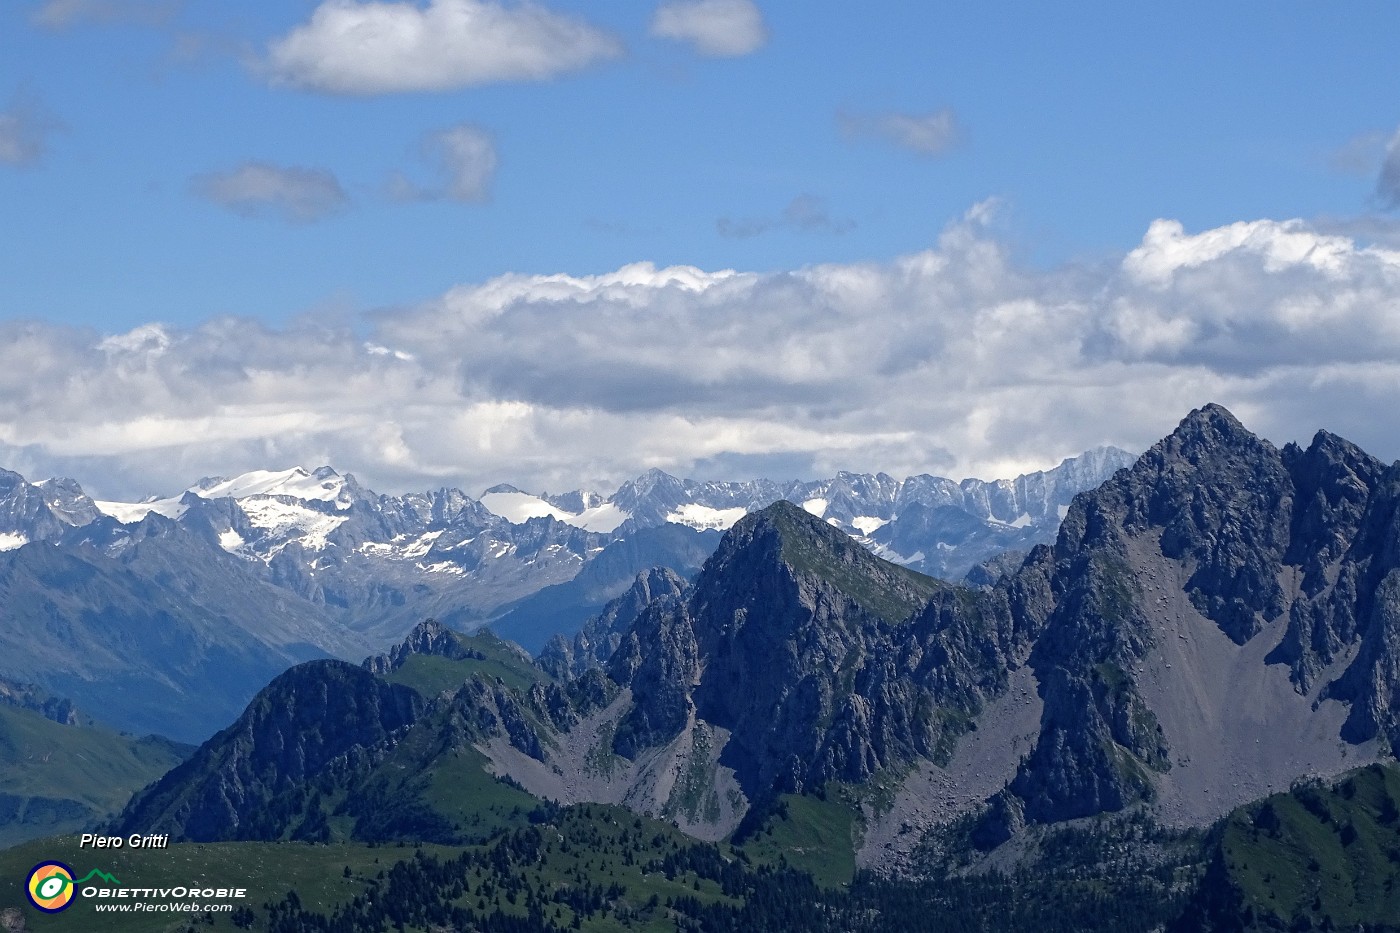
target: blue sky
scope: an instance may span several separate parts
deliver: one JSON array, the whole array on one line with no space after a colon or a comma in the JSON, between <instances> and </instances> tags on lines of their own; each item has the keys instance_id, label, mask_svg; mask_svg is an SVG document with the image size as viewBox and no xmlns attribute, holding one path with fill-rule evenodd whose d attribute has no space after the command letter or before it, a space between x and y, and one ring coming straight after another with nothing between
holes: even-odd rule
<instances>
[{"instance_id":1,"label":"blue sky","mask_svg":"<svg viewBox=\"0 0 1400 933\"><path fill-rule=\"evenodd\" d=\"M872 4L746 0L223 4L205 0L25 0L0 7L0 318L14 348L33 338L53 350L53 365L99 355L93 397L130 398L122 441L76 428L61 437L26 425L35 397L0 387L0 442L12 463L41 471L79 468L120 489L152 471L285 465L252 460L330 457L389 486L456 478L564 484L614 481L655 464L678 472L863 468L998 471L1047 464L1097 441L1146 445L1192 405L1232 401L1280 440L1306 436L1336 404L1304 401L1287 415L1277 379L1301 392L1336 369L1299 370L1293 340L1298 291L1338 291L1282 279L1271 257L1281 226L1236 238L1232 251L1210 254L1210 263L1259 260L1232 271L1244 301L1281 309L1268 325L1211 317L1218 280L1197 299L1177 288L1164 306L1139 298L1102 302L1157 219L1179 222L1183 238L1236 224L1301 220L1306 237L1341 237L1373 286L1368 297L1322 316L1357 328L1394 309L1387 260L1376 259L1395 240L1400 13L1392 4ZM1033 431L1001 409L971 414L1003 379L945 341L918 363L941 362L935 384L878 381L862 390L871 400L889 392L972 393L889 418L814 388L822 379L798 371L724 408L727 386L744 383L732 367L681 377L649 364L612 397L560 397L561 375L521 349L532 343L509 323L558 298L530 293L460 333L465 345L419 384L442 379L451 411L486 406L457 449L428 450L403 401L343 424L316 406L314 386L291 391L286 421L258 422L250 385L317 369L282 344L363 342L319 383L330 396L396 352L424 364L406 325L472 318L447 310L506 277L569 276L576 310L554 347L530 351L575 360L577 372L616 372L603 357L590 356L590 329L641 357L663 337L640 318L599 311L605 277L635 263L735 271L780 294L792 276L909 278L910 256L942 257L922 294L942 298L841 305L850 295L826 286L790 298L810 306L767 313L749 292L734 319L776 322L742 347L797 355L815 367L842 331L822 328L833 305L888 329L1031 302L1043 311L1086 305L1059 379L1040 373L1019 388L1043 395L1048 379L1067 393L1058 408L1080 414ZM616 301L637 313L680 300L672 335L723 318L664 275ZM206 401L218 411L184 412L165 431L138 427L185 392L170 373L239 371ZM1146 324L1120 334L1124 302L1179 336L1172 360L1147 359ZM897 347L847 362L849 382L901 373ZM629 394L673 400L646 417L671 419L674 446L646 440L663 422L630 420ZM1249 360L1201 351L1226 335L1255 334ZM1125 385L1160 399L1147 415L1102 410L1123 398ZM148 382L113 360L113 345L154 354ZM405 39L388 29L457 22L461 33ZM1103 332L1137 349L1112 361L1093 355ZM467 344L516 361L508 375L472 360ZM1347 365L1383 366L1390 357L1353 348L1338 358ZM972 282L991 254L1007 293ZM499 424L501 406L524 406L529 426ZM1390 376L1364 383L1388 405ZM15 378L40 383L45 359ZM886 441L854 441L865 425ZM697 344L664 348L679 360Z\"/></svg>"}]
</instances>

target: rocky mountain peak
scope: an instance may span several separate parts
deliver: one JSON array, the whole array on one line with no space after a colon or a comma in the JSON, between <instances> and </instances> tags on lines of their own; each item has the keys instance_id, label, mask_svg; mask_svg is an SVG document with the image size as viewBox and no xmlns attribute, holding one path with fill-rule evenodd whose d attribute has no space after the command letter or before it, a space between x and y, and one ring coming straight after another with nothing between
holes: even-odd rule
<instances>
[{"instance_id":1,"label":"rocky mountain peak","mask_svg":"<svg viewBox=\"0 0 1400 933\"><path fill-rule=\"evenodd\" d=\"M754 801L838 778L861 780L875 768L906 759L912 749L934 747L936 726L910 724L916 691L899 668L895 643L934 597L950 590L946 585L877 558L845 534L791 502L780 501L735 523L708 561L684 603L655 603L640 615L608 666L612 679L632 688L634 704L619 726L615 748L624 755L671 740L696 717L732 733L722 758ZM890 732L871 743L869 722Z\"/></svg>"},{"instance_id":2,"label":"rocky mountain peak","mask_svg":"<svg viewBox=\"0 0 1400 933\"><path fill-rule=\"evenodd\" d=\"M75 480L64 477L55 477L34 484L41 492L52 513L61 521L72 526L83 526L97 520L101 514L93 501Z\"/></svg>"},{"instance_id":3,"label":"rocky mountain peak","mask_svg":"<svg viewBox=\"0 0 1400 933\"><path fill-rule=\"evenodd\" d=\"M484 659L485 655L466 644L462 636L443 625L434 618L428 618L416 625L400 644L396 645L388 654L367 658L361 666L372 673L385 674L400 668L412 655L429 655L455 660Z\"/></svg>"},{"instance_id":4,"label":"rocky mountain peak","mask_svg":"<svg viewBox=\"0 0 1400 933\"><path fill-rule=\"evenodd\" d=\"M818 608L820 592L827 600L848 601L873 617L893 624L917 612L938 585L934 580L878 558L841 531L789 501L780 500L760 511L752 513L732 526L697 582L697 605L704 606L723 598L719 594L743 592L765 604L794 597L811 611Z\"/></svg>"}]
</instances>

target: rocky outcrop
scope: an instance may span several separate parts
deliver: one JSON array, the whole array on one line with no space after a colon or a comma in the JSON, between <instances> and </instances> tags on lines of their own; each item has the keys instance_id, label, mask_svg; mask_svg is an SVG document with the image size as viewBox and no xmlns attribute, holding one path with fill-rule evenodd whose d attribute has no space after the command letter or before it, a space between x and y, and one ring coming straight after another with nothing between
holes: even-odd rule
<instances>
[{"instance_id":1,"label":"rocky outcrop","mask_svg":"<svg viewBox=\"0 0 1400 933\"><path fill-rule=\"evenodd\" d=\"M601 613L588 621L571 640L561 635L552 636L537 660L541 668L554 677L562 679L577 677L592 669L601 670L618 649L635 620L653 603L676 600L685 589L685 581L674 571L663 566L642 571L625 593L606 604Z\"/></svg>"},{"instance_id":2,"label":"rocky outcrop","mask_svg":"<svg viewBox=\"0 0 1400 933\"><path fill-rule=\"evenodd\" d=\"M633 704L619 724L613 742L613 751L631 759L642 749L667 743L683 729L696 709L692 695L700 670L698 648L687 607L666 602L652 607L637 620L609 662L608 672L615 682L632 687Z\"/></svg>"},{"instance_id":3,"label":"rocky outcrop","mask_svg":"<svg viewBox=\"0 0 1400 933\"><path fill-rule=\"evenodd\" d=\"M61 724L75 726L92 722L87 717L81 716L75 704L69 699L53 696L36 685L0 679L0 703L36 712L48 719Z\"/></svg>"}]
</instances>

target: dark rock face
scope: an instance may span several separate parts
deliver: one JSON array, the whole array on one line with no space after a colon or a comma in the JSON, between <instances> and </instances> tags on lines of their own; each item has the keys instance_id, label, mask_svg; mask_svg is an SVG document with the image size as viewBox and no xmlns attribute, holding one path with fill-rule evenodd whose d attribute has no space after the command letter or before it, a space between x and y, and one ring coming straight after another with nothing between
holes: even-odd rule
<instances>
[{"instance_id":1,"label":"dark rock face","mask_svg":"<svg viewBox=\"0 0 1400 933\"><path fill-rule=\"evenodd\" d=\"M330 660L305 663L279 676L259 694L234 724L206 743L192 757L136 796L115 824L114 832L170 832L174 838L195 841L279 838L286 829L284 819L290 815L272 805L281 794L301 788L329 762L356 749L369 749L383 745L395 731L412 723L423 710L422 700L412 689L384 682L360 667Z\"/></svg>"},{"instance_id":2,"label":"dark rock face","mask_svg":"<svg viewBox=\"0 0 1400 933\"><path fill-rule=\"evenodd\" d=\"M514 692L498 684L490 684L479 678L472 678L453 695L449 711L457 717L458 730L449 744L463 746L498 735L504 735L513 747L537 760L543 760L544 753L537 733L527 714L525 706Z\"/></svg>"},{"instance_id":3,"label":"dark rock face","mask_svg":"<svg viewBox=\"0 0 1400 933\"><path fill-rule=\"evenodd\" d=\"M882 768L946 752L982 701L1005 678L999 646L1010 636L1005 598L961 591L875 558L847 536L789 503L780 502L737 523L708 563L684 604L650 607L637 621L609 664L610 675L633 690L634 704L618 730L615 749L626 756L674 737L693 714L732 733L724 755L752 800L818 786L830 780L863 781Z\"/></svg>"},{"instance_id":4,"label":"dark rock face","mask_svg":"<svg viewBox=\"0 0 1400 933\"><path fill-rule=\"evenodd\" d=\"M588 621L571 641L560 634L551 638L537 660L541 668L552 676L562 679L579 676L591 669L602 669L619 647L634 622L651 603L676 600L685 589L685 581L674 571L663 566L642 571L625 593L605 605L601 613Z\"/></svg>"},{"instance_id":5,"label":"dark rock face","mask_svg":"<svg viewBox=\"0 0 1400 933\"><path fill-rule=\"evenodd\" d=\"M1380 735L1392 750L1400 749L1400 465L1393 465L1380 475L1349 547L1340 558L1324 566L1318 576L1336 582L1297 602L1286 641L1278 649L1304 684L1353 645L1357 646L1356 656L1341 676L1325 687L1324 695L1348 701L1352 705L1343 736L1357 742Z\"/></svg>"},{"instance_id":6,"label":"dark rock face","mask_svg":"<svg viewBox=\"0 0 1400 933\"><path fill-rule=\"evenodd\" d=\"M666 603L651 608L640 616L609 662L609 674L617 682L632 687L634 703L619 725L614 738L613 751L625 757L633 757L642 749L667 742L684 728L695 709L692 695L699 671L698 647L688 613L684 606Z\"/></svg>"},{"instance_id":7,"label":"dark rock face","mask_svg":"<svg viewBox=\"0 0 1400 933\"><path fill-rule=\"evenodd\" d=\"M1278 450L1246 431L1224 408L1210 406L1191 413L1172 434L1099 489L1076 497L1053 548L1035 550L1011 587L1014 591L1038 577L1046 581L1052 599L1025 610L1025 626L1042 629L1031 655L1045 705L1040 739L1010 788L1024 800L1027 819L1053 821L1116 810L1153 796L1152 772L1170 769L1169 749L1156 718L1143 699L1136 680L1143 661L1154 647L1153 627L1146 616L1129 549L1130 538L1155 537L1162 555L1193 568L1185 588L1191 603L1239 645L1288 608L1279 575L1288 545L1295 486Z\"/></svg>"},{"instance_id":8,"label":"dark rock face","mask_svg":"<svg viewBox=\"0 0 1400 933\"><path fill-rule=\"evenodd\" d=\"M1146 454L1124 482L1124 529L1134 528L1139 521L1162 527L1161 548L1168 558L1190 560L1197 568L1186 587L1194 605L1239 644L1258 632L1261 618L1272 621L1286 609L1286 599L1275 572L1288 545L1293 493L1291 480L1276 449L1249 433L1224 408L1209 406L1188 416L1176 432Z\"/></svg>"}]
</instances>

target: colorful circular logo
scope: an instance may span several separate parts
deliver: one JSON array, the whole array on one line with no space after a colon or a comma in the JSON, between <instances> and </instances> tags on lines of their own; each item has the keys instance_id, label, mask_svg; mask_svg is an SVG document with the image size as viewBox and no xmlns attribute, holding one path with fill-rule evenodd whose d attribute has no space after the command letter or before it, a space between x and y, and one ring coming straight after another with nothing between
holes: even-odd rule
<instances>
[{"instance_id":1,"label":"colorful circular logo","mask_svg":"<svg viewBox=\"0 0 1400 933\"><path fill-rule=\"evenodd\" d=\"M64 863L49 861L35 866L29 874L26 889L29 900L38 910L49 913L57 913L69 907L75 895L74 876L73 870Z\"/></svg>"}]
</instances>

